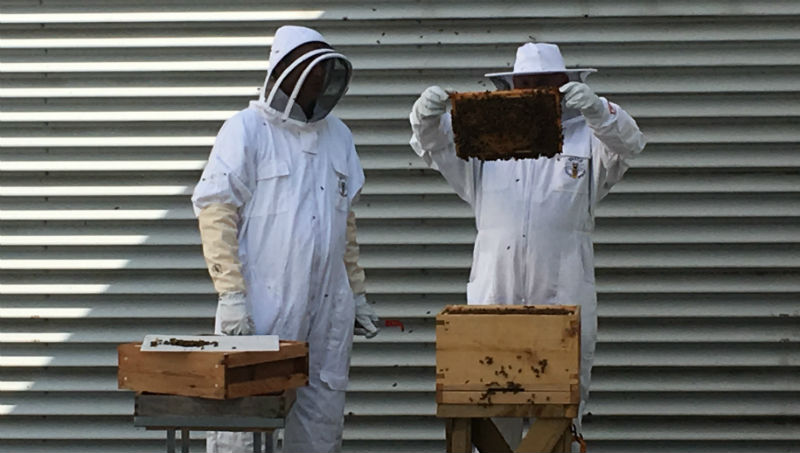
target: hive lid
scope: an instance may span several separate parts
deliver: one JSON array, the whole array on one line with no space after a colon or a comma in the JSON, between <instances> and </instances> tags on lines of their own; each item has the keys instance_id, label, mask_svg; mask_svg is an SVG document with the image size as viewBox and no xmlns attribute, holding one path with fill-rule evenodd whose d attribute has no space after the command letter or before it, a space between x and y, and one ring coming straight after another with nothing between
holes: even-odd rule
<instances>
[{"instance_id":1,"label":"hive lid","mask_svg":"<svg viewBox=\"0 0 800 453\"><path fill-rule=\"evenodd\" d=\"M230 352L257 351L279 351L279 337L275 335L258 335L236 336L210 335L154 335L146 335L141 346L141 351L178 352L201 351Z\"/></svg>"},{"instance_id":2,"label":"hive lid","mask_svg":"<svg viewBox=\"0 0 800 453\"><path fill-rule=\"evenodd\" d=\"M574 305L449 305L444 308L440 314L484 314L499 315L510 314L541 315L573 315L579 308Z\"/></svg>"}]
</instances>

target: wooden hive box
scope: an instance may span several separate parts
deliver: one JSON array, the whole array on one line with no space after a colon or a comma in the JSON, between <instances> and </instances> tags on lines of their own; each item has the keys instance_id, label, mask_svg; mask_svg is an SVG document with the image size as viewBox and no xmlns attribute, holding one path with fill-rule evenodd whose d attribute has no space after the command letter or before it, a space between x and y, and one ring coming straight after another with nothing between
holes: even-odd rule
<instances>
[{"instance_id":1,"label":"wooden hive box","mask_svg":"<svg viewBox=\"0 0 800 453\"><path fill-rule=\"evenodd\" d=\"M436 381L437 403L478 405L509 404L579 404L580 330L580 306L522 306L496 305L478 306L452 305L445 308L436 318Z\"/></svg>"},{"instance_id":2,"label":"wooden hive box","mask_svg":"<svg viewBox=\"0 0 800 453\"><path fill-rule=\"evenodd\" d=\"M280 341L280 351L223 352L217 351L198 351L184 352L140 351L141 343L126 343L118 346L118 388L150 393L189 396L218 399L228 399L282 392L289 389L308 385L308 348L306 342Z\"/></svg>"},{"instance_id":3,"label":"wooden hive box","mask_svg":"<svg viewBox=\"0 0 800 453\"><path fill-rule=\"evenodd\" d=\"M561 95L557 88L536 88L489 92L477 92L451 93L452 109L452 126L457 155L463 159L476 158L482 160L501 160L546 157L552 157L562 152L563 136L561 125Z\"/></svg>"}]
</instances>

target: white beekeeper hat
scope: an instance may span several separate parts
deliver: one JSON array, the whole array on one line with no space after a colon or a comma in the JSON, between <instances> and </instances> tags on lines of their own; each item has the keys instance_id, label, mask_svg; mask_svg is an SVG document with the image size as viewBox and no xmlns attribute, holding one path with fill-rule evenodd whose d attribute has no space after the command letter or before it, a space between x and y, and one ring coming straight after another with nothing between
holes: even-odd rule
<instances>
[{"instance_id":1,"label":"white beekeeper hat","mask_svg":"<svg viewBox=\"0 0 800 453\"><path fill-rule=\"evenodd\" d=\"M489 73L485 75L500 89L510 89L513 85L513 75L536 74L566 73L570 79L584 81L589 74L598 70L591 68L577 68L567 69L558 46L554 44L544 43L526 43L517 49L513 72Z\"/></svg>"}]
</instances>

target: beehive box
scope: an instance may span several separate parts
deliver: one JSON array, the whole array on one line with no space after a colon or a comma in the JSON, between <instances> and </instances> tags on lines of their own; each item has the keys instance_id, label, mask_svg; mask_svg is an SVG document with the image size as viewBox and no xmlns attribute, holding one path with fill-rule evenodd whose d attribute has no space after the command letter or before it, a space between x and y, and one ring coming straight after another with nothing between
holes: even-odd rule
<instances>
[{"instance_id":1,"label":"beehive box","mask_svg":"<svg viewBox=\"0 0 800 453\"><path fill-rule=\"evenodd\" d=\"M141 343L126 343L118 346L118 388L150 393L202 397L216 399L227 399L280 392L289 389L308 385L308 348L306 342L280 341L280 351L260 351L238 352L203 351L180 352L140 351Z\"/></svg>"},{"instance_id":2,"label":"beehive box","mask_svg":"<svg viewBox=\"0 0 800 453\"><path fill-rule=\"evenodd\" d=\"M532 306L498 305L476 306L453 305L445 308L436 318L436 377L437 403L482 405L503 404L578 404L580 400L579 385L580 349L580 306Z\"/></svg>"},{"instance_id":3,"label":"beehive box","mask_svg":"<svg viewBox=\"0 0 800 453\"><path fill-rule=\"evenodd\" d=\"M482 160L501 160L546 157L552 157L562 151L563 139L561 124L561 95L557 88L537 88L532 89L484 92L451 93L452 109L452 126L457 155L463 159L476 158Z\"/></svg>"}]
</instances>

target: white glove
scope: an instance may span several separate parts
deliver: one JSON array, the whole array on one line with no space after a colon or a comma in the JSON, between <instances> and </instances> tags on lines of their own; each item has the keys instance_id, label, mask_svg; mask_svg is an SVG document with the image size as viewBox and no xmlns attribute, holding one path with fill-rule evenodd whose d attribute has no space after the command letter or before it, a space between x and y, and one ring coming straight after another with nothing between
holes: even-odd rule
<instances>
[{"instance_id":1,"label":"white glove","mask_svg":"<svg viewBox=\"0 0 800 453\"><path fill-rule=\"evenodd\" d=\"M419 119L423 119L441 116L446 110L447 104L449 100L449 95L441 88L437 86L432 86L425 89L413 106L412 111L415 116Z\"/></svg>"},{"instance_id":2,"label":"white glove","mask_svg":"<svg viewBox=\"0 0 800 453\"><path fill-rule=\"evenodd\" d=\"M560 87L559 91L565 95L563 97L566 108L579 109L589 123L595 124L599 124L603 122L607 111L603 102L593 91L587 84L572 81Z\"/></svg>"},{"instance_id":3,"label":"white glove","mask_svg":"<svg viewBox=\"0 0 800 453\"><path fill-rule=\"evenodd\" d=\"M367 338L371 338L377 335L380 330L377 326L380 320L380 319L372 308L367 302L365 294L359 294L355 296L356 326L354 330L354 335L361 335Z\"/></svg>"},{"instance_id":4,"label":"white glove","mask_svg":"<svg viewBox=\"0 0 800 453\"><path fill-rule=\"evenodd\" d=\"M222 334L227 335L252 335L255 330L253 321L247 309L246 295L242 292L226 292L219 295L217 311L217 316L220 321L220 326Z\"/></svg>"}]
</instances>

